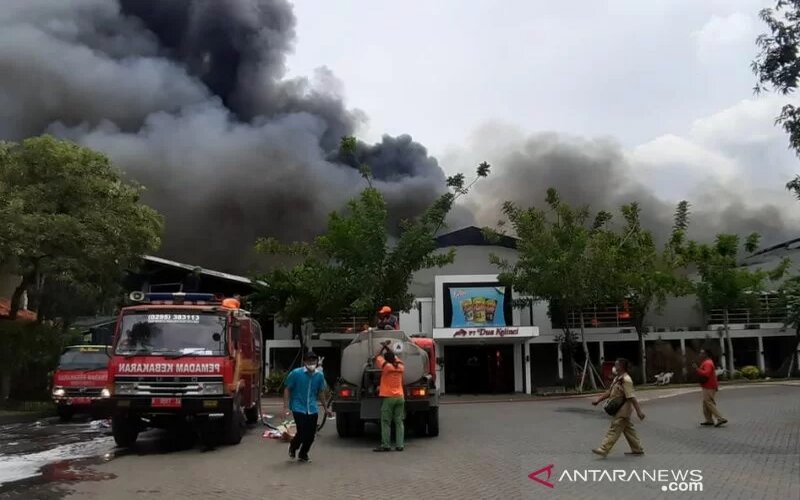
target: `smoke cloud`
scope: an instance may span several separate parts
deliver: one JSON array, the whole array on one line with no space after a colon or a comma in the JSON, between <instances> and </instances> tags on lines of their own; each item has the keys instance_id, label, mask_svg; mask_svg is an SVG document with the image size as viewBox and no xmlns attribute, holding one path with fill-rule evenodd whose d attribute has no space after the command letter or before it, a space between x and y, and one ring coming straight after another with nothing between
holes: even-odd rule
<instances>
[{"instance_id":1,"label":"smoke cloud","mask_svg":"<svg viewBox=\"0 0 800 500\"><path fill-rule=\"evenodd\" d=\"M145 201L165 215L167 226L162 256L231 272L246 272L258 264L251 247L259 236L274 236L285 240L308 239L323 229L329 212L340 208L364 186L356 165L366 161L389 202L392 223L418 214L446 189L444 172L435 158L409 136L388 137L376 144L359 144L356 162L336 155L340 137L356 133L367 122L363 112L346 107L341 83L323 66L310 78L286 79L286 59L295 40L295 15L286 0L69 0L6 0L0 15L0 139L17 140L47 132L104 151L132 178L146 186ZM493 170L449 217L452 230L470 224L495 225L503 201L512 200L524 206L542 204L547 187L556 187L567 202L612 210L635 199L642 205L644 222L662 239L669 233L675 201L658 197L659 178L645 179L640 164L611 139L588 140L555 134L523 135L517 131L489 126L480 130L464 150L446 156L443 163L455 171L472 172L477 161L489 160ZM786 215L797 212L794 200L763 202L745 187L712 181L686 196L692 204L691 236L705 239L719 232L761 232L767 245L793 237L797 223Z\"/></svg>"},{"instance_id":2,"label":"smoke cloud","mask_svg":"<svg viewBox=\"0 0 800 500\"><path fill-rule=\"evenodd\" d=\"M0 17L0 138L16 140L46 132L76 141L106 153L132 178L146 187L145 201L164 214L167 226L162 256L229 271L244 272L256 264L251 248L259 236L273 236L287 240L310 238L323 229L329 212L340 208L365 185L357 169L335 157L340 137L356 133L365 120L362 112L346 109L339 81L324 67L311 78L285 79L285 61L295 39L295 18L289 3L283 0L168 1L152 0L75 0L57 3L46 0L14 0L4 3ZM445 190L444 173L425 148L407 136L385 138L379 144L359 146L359 161L368 161L378 186L386 195L394 221L415 215Z\"/></svg>"},{"instance_id":3,"label":"smoke cloud","mask_svg":"<svg viewBox=\"0 0 800 500\"><path fill-rule=\"evenodd\" d=\"M641 174L642 167L616 142L610 139L588 139L552 133L543 133L526 136L512 128L489 124L479 130L466 150L452 153L446 159L448 164L463 166L476 156L492 158L493 174L479 184L465 205L475 214L479 224L494 226L500 217L503 200L510 200L523 207L545 206L546 189L555 187L564 201L574 205L589 205L593 211L607 209L621 222L620 206L637 200L642 208L642 223L662 242L666 241L672 229L674 212L679 199L687 199L690 203L690 225L688 237L708 243L717 233L728 232L744 236L754 231L761 234L764 247L797 237L797 202L786 192L783 197L775 197L775 189L766 196L739 183L729 184L709 175L691 192L678 199L670 200L656 192L660 178ZM670 173L673 183L680 172Z\"/></svg>"}]
</instances>

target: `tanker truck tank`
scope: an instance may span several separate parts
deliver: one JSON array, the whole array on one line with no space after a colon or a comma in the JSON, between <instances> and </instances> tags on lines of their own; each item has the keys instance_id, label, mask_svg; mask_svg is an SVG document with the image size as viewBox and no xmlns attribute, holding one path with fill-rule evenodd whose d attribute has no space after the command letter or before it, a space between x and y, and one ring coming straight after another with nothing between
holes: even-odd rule
<instances>
[{"instance_id":1,"label":"tanker truck tank","mask_svg":"<svg viewBox=\"0 0 800 500\"><path fill-rule=\"evenodd\" d=\"M411 384L418 381L430 372L428 354L411 340L404 332L392 330L376 330L370 337L370 332L364 332L358 335L343 351L341 363L341 376L344 381L357 386L361 385L363 378L364 371L372 366L372 361L381 349L381 344L386 341L390 341L389 346L400 358L405 365L404 380L405 385Z\"/></svg>"},{"instance_id":2,"label":"tanker truck tank","mask_svg":"<svg viewBox=\"0 0 800 500\"><path fill-rule=\"evenodd\" d=\"M342 351L340 376L332 401L332 408L336 415L337 434L341 437L360 435L366 422L380 422L382 399L380 395L380 382L383 371L375 364L375 358L381 352L384 342L404 363L405 422L420 436L438 436L439 430L438 412L439 406L439 393L435 381L436 345L433 341L416 343L419 339L411 338L402 331L392 330L375 330L357 334Z\"/></svg>"}]
</instances>

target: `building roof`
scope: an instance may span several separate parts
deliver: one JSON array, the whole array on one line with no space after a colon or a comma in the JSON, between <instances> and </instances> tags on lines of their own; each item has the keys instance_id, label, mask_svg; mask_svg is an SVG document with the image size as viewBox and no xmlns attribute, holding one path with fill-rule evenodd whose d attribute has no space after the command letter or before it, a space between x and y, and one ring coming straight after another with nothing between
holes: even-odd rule
<instances>
[{"instance_id":1,"label":"building roof","mask_svg":"<svg viewBox=\"0 0 800 500\"><path fill-rule=\"evenodd\" d=\"M438 236L436 240L438 248L452 247L457 246L498 246L513 249L517 249L517 239L509 236L499 236L498 241L492 241L485 236L482 229L475 226L469 226L458 230Z\"/></svg>"},{"instance_id":2,"label":"building roof","mask_svg":"<svg viewBox=\"0 0 800 500\"><path fill-rule=\"evenodd\" d=\"M226 280L249 284L254 283L250 279L245 277L207 269L203 268L200 268L200 274L214 277ZM192 265L178 262L154 256L144 255L144 260L154 263L176 268L184 269L190 271L200 266Z\"/></svg>"},{"instance_id":3,"label":"building roof","mask_svg":"<svg viewBox=\"0 0 800 500\"><path fill-rule=\"evenodd\" d=\"M743 263L748 266L768 262L777 259L796 256L800 248L800 238L796 238L760 250L745 258Z\"/></svg>"}]
</instances>

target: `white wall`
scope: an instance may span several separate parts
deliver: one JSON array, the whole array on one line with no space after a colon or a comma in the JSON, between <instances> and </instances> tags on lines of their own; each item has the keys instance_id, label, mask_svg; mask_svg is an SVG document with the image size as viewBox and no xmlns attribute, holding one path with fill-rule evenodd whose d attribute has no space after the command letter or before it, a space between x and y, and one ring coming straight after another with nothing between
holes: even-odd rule
<instances>
[{"instance_id":1,"label":"white wall","mask_svg":"<svg viewBox=\"0 0 800 500\"><path fill-rule=\"evenodd\" d=\"M421 270L414 274L410 291L415 297L434 297L436 292L435 285L435 276L440 275L464 275L487 274L497 274L500 270L489 262L490 254L494 253L499 257L513 263L517 262L517 254L515 250L503 247L487 246L455 246L456 255L453 263L440 268L436 268ZM438 253L447 253L451 248L447 248L438 250Z\"/></svg>"},{"instance_id":2,"label":"white wall","mask_svg":"<svg viewBox=\"0 0 800 500\"><path fill-rule=\"evenodd\" d=\"M433 298L427 297L420 297L415 300L414 308L407 312L400 312L398 316L400 323L400 329L409 335L414 334L423 334L428 336L432 336L433 326L434 306L434 302ZM419 304L421 311L415 307ZM420 325L420 313L422 319Z\"/></svg>"}]
</instances>

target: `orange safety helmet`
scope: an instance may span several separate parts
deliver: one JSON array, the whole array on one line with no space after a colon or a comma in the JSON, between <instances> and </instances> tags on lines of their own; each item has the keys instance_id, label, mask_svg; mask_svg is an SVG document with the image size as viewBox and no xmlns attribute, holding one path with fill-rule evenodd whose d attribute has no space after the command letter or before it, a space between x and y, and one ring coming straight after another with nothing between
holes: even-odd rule
<instances>
[{"instance_id":1,"label":"orange safety helmet","mask_svg":"<svg viewBox=\"0 0 800 500\"><path fill-rule=\"evenodd\" d=\"M379 314L391 314L392 312L391 308L388 306L384 306L379 310Z\"/></svg>"},{"instance_id":2,"label":"orange safety helmet","mask_svg":"<svg viewBox=\"0 0 800 500\"><path fill-rule=\"evenodd\" d=\"M227 298L222 301L222 306L225 307L233 309L239 309L240 307L240 301L234 298Z\"/></svg>"}]
</instances>

